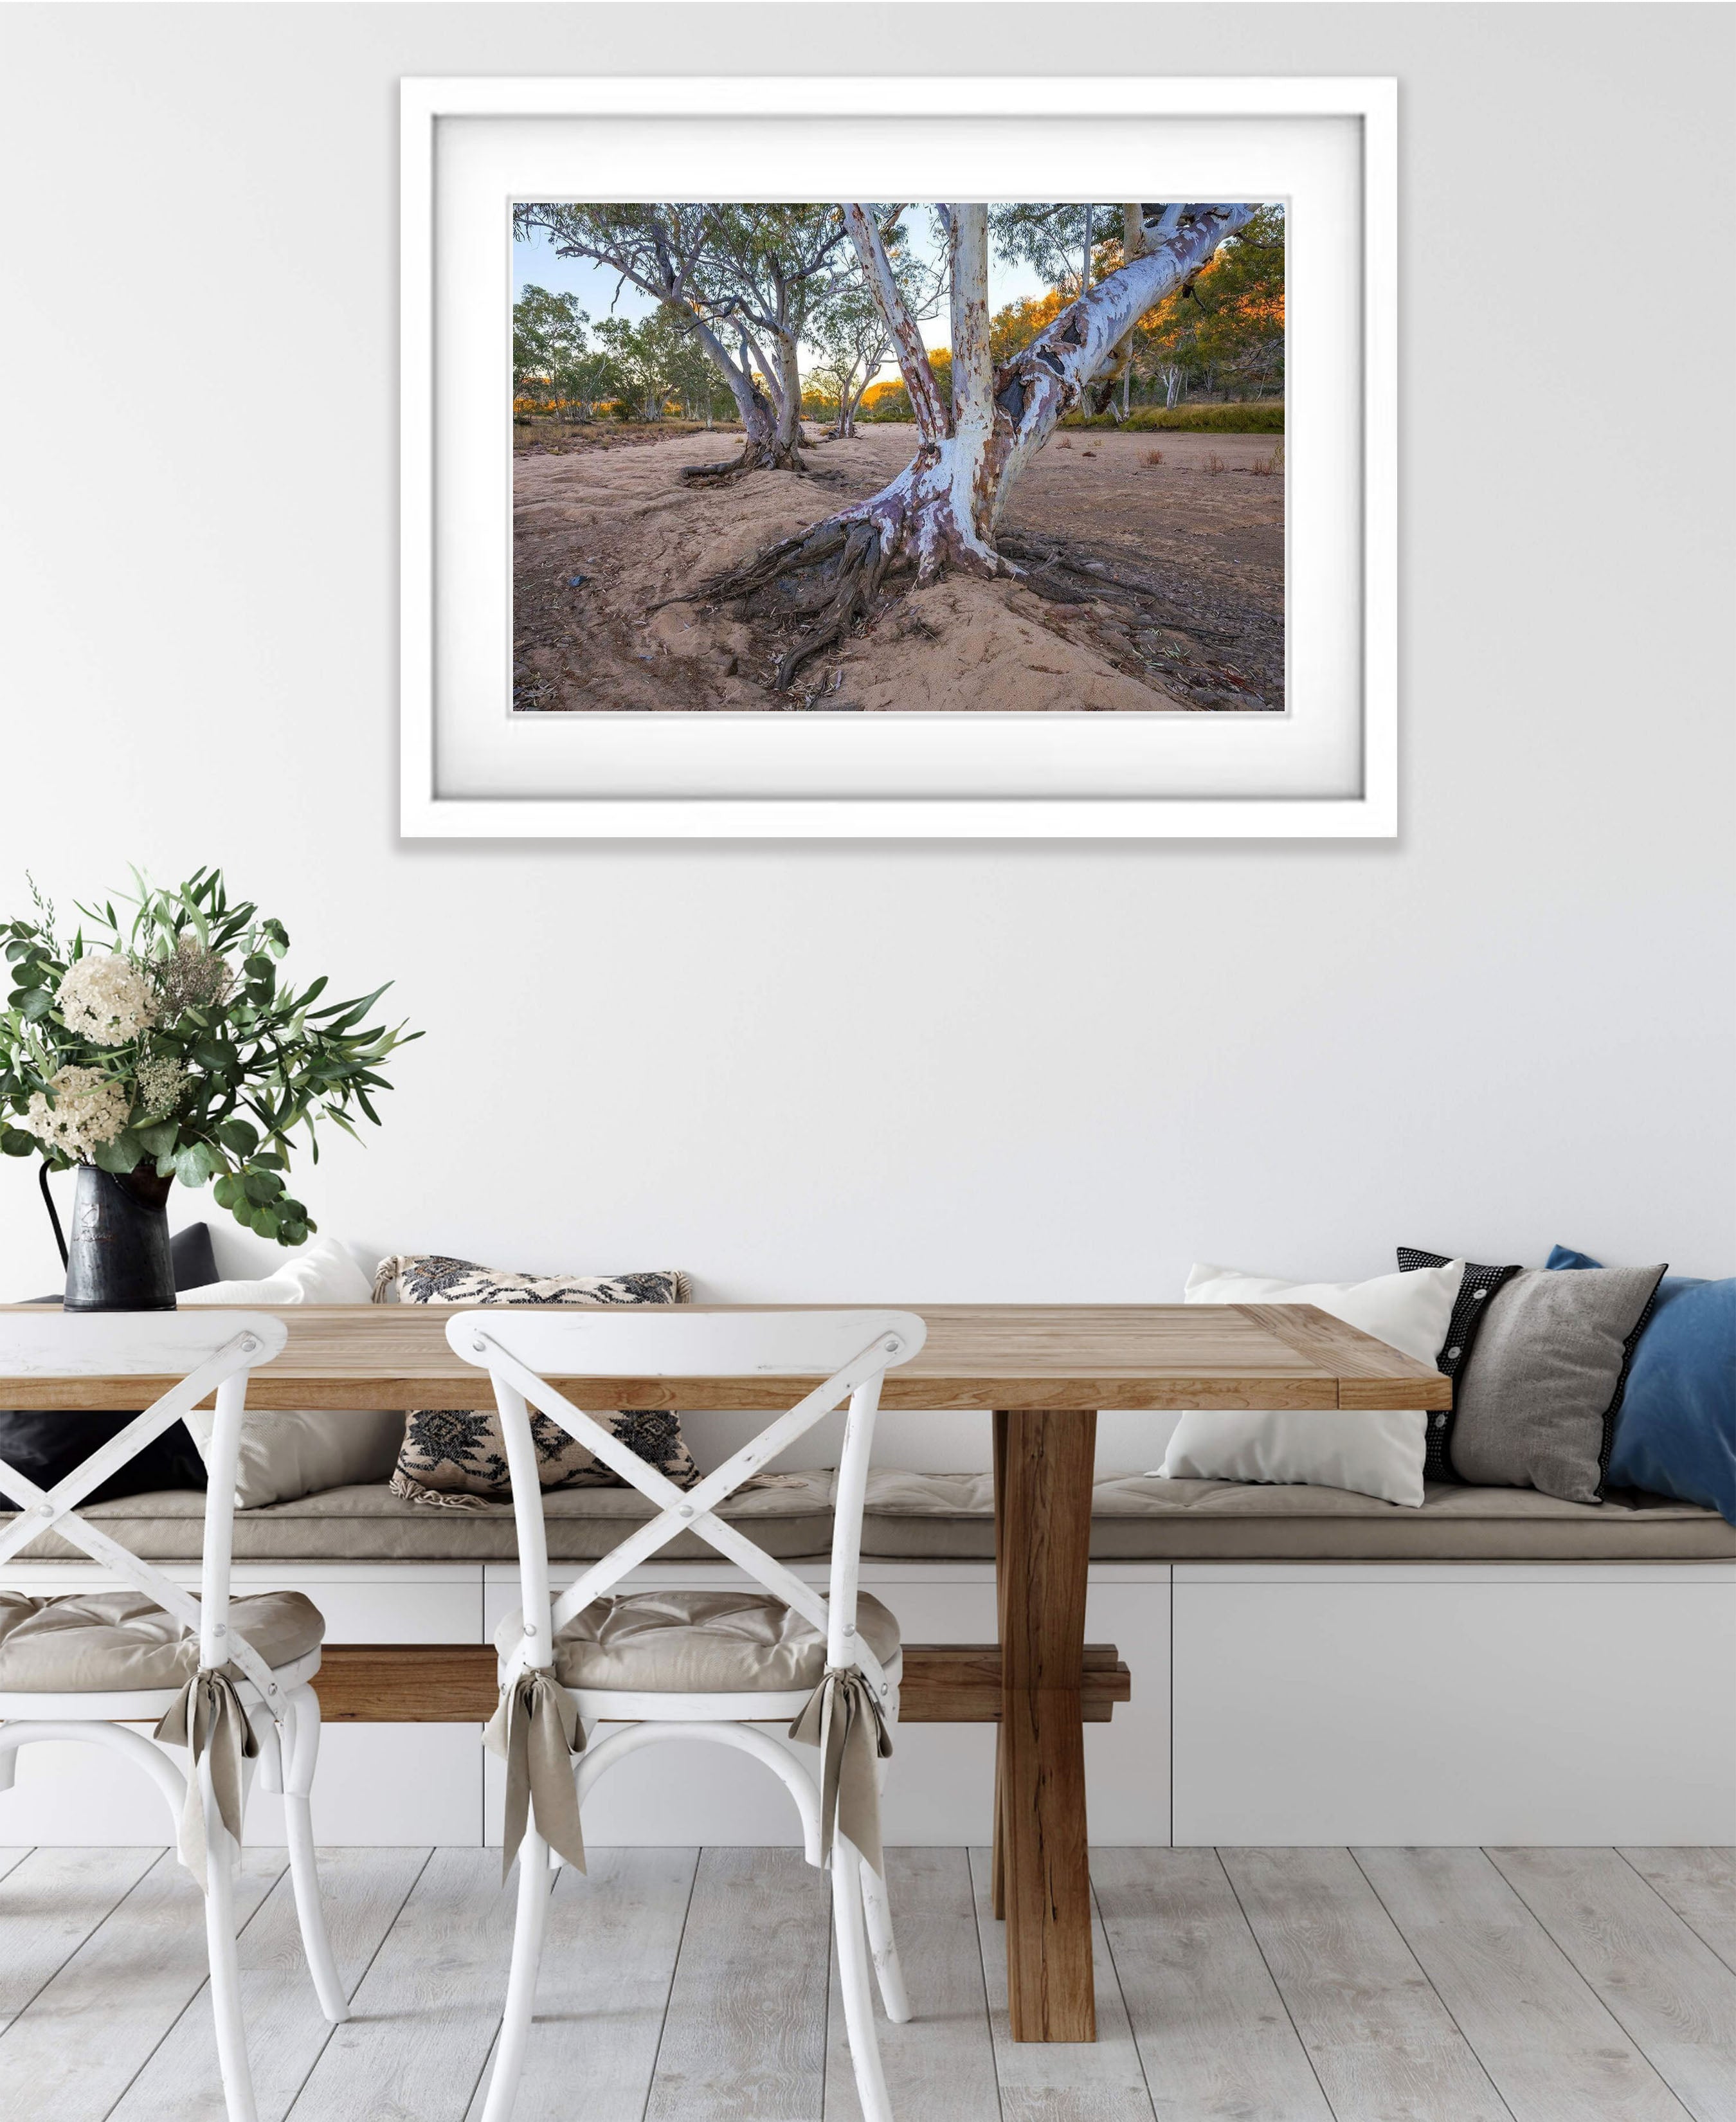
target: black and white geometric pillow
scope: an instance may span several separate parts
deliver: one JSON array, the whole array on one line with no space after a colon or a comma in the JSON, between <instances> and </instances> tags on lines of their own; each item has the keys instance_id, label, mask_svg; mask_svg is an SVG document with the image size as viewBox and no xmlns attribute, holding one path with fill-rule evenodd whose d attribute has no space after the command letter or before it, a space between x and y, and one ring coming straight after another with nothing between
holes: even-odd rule
<instances>
[{"instance_id":1,"label":"black and white geometric pillow","mask_svg":"<svg viewBox=\"0 0 1736 2122\"><path fill-rule=\"evenodd\" d=\"M634 1306L675 1304L690 1301L689 1278L676 1269L600 1277L568 1275L537 1276L494 1269L446 1255L392 1255L380 1262L374 1283L374 1300L383 1303L394 1284L404 1303L525 1306ZM410 1411L390 1492L418 1503L460 1509L508 1503L511 1492L503 1439L496 1411L422 1409ZM586 1410L633 1451L679 1488L691 1488L701 1478L674 1410ZM533 1409L531 1426L542 1489L628 1485L562 1426Z\"/></svg>"},{"instance_id":2,"label":"black and white geometric pillow","mask_svg":"<svg viewBox=\"0 0 1736 2122\"><path fill-rule=\"evenodd\" d=\"M1436 1368L1456 1385L1471 1361L1477 1334L1491 1297L1521 1269L1518 1264L1495 1266L1468 1262L1442 1348L1436 1358ZM1455 1481L1460 1479L1453 1468L1451 1450L1454 1411L1437 1411L1428 1416L1424 1475L1426 1481ZM1397 1249L1398 1266L1402 1273L1446 1266L1453 1257L1402 1246Z\"/></svg>"},{"instance_id":3,"label":"black and white geometric pillow","mask_svg":"<svg viewBox=\"0 0 1736 2122\"><path fill-rule=\"evenodd\" d=\"M670 1270L603 1276L540 1275L496 1269L443 1255L391 1255L380 1262L373 1284L374 1302L385 1302L394 1283L403 1302L528 1306L573 1304L636 1305L690 1302L691 1284L684 1272Z\"/></svg>"}]
</instances>

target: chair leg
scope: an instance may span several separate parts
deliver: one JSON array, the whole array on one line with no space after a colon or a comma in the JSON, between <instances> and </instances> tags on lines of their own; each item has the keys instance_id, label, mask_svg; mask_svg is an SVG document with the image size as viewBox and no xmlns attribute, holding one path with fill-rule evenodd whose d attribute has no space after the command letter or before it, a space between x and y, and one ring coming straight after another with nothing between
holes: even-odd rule
<instances>
[{"instance_id":1,"label":"chair leg","mask_svg":"<svg viewBox=\"0 0 1736 2122\"><path fill-rule=\"evenodd\" d=\"M526 1830L518 1852L518 1898L509 1977L502 2025L482 2122L508 2122L516 2099L530 2026L549 1896L555 1874L549 1867L548 1844L532 1828Z\"/></svg>"},{"instance_id":2,"label":"chair leg","mask_svg":"<svg viewBox=\"0 0 1736 2122\"><path fill-rule=\"evenodd\" d=\"M860 1860L860 1881L869 1946L887 2018L894 2024L907 2023L912 2017L894 1936L885 1881L864 1860Z\"/></svg>"},{"instance_id":3,"label":"chair leg","mask_svg":"<svg viewBox=\"0 0 1736 2122\"><path fill-rule=\"evenodd\" d=\"M832 1862L834 1928L847 2038L859 2102L865 2122L893 2122L878 2048L863 1923L862 1888L863 1866L854 1847L841 1834L834 1838Z\"/></svg>"},{"instance_id":4,"label":"chair leg","mask_svg":"<svg viewBox=\"0 0 1736 2122\"><path fill-rule=\"evenodd\" d=\"M320 1891L310 1811L310 1795L317 1761L320 1724L317 1695L310 1685L292 1690L287 1700L291 1711L289 1756L282 1777L284 1815L292 1879L304 1951L320 2007L330 2024L344 2023L349 2017L348 2004L330 1945Z\"/></svg>"},{"instance_id":5,"label":"chair leg","mask_svg":"<svg viewBox=\"0 0 1736 2122\"><path fill-rule=\"evenodd\" d=\"M200 1774L206 1815L207 1858L206 1922L211 1991L218 2058L228 2122L258 2122L245 2043L234 1917L233 1868L236 1846L222 1823L211 1788L208 1767Z\"/></svg>"}]
</instances>

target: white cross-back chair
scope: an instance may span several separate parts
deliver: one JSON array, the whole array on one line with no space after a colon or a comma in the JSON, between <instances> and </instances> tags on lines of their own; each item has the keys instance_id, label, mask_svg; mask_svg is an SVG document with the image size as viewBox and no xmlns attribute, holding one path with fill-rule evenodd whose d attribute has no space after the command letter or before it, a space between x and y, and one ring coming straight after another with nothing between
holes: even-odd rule
<instances>
[{"instance_id":1,"label":"white cross-back chair","mask_svg":"<svg viewBox=\"0 0 1736 2122\"><path fill-rule=\"evenodd\" d=\"M507 1757L506 1866L519 1855L519 1900L503 2022L483 2122L506 2122L512 2110L530 2025L552 1869L563 1858L583 1864L578 1803L605 1770L642 1746L668 1739L705 1739L738 1748L777 1773L798 1806L808 1861L829 1866L847 2032L865 2122L891 2122L876 2041L867 1961L871 1954L889 2018L909 2017L883 1877L877 1801L897 1714L901 1655L895 1620L857 1587L864 1498L883 1376L919 1353L926 1326L915 1314L886 1310L710 1314L659 1308L612 1312L464 1311L449 1320L446 1337L458 1355L491 1373L511 1470L523 1605L497 1632L502 1690L489 1742ZM823 1381L723 1465L684 1492L548 1383L548 1378L757 1376ZM717 1506L847 1398L849 1404L837 1481L828 1590L824 1596L715 1512ZM659 1507L654 1516L551 1603L537 1457L526 1403L570 1433ZM766 1589L609 1595L626 1574L684 1532L694 1532ZM820 1778L754 1725L788 1719L821 1751ZM598 1722L623 1726L593 1747L586 1741Z\"/></svg>"},{"instance_id":2,"label":"white cross-back chair","mask_svg":"<svg viewBox=\"0 0 1736 2122\"><path fill-rule=\"evenodd\" d=\"M236 1462L249 1372L279 1353L287 1335L283 1321L262 1313L0 1314L0 1374L21 1377L178 1376L181 1381L47 1492L0 1458L0 1495L18 1514L0 1535L0 1568L49 1528L81 1548L124 1589L38 1598L0 1588L0 1791L12 1787L18 1749L35 1741L76 1741L104 1746L142 1769L168 1803L180 1859L203 1886L212 2004L226 2105L231 2122L254 2122L255 2110L241 2017L233 1905L233 1864L253 1761L259 1759L268 1790L282 1792L295 1898L306 1958L323 2012L335 2024L348 2016L320 1907L309 1802L318 1750L320 1708L310 1681L320 1666L323 1618L300 1593L270 1593L231 1601L230 1580ZM200 1593L197 1598L78 1514L75 1506L214 1391ZM187 1775L130 1724L156 1720L159 1736L189 1749Z\"/></svg>"}]
</instances>

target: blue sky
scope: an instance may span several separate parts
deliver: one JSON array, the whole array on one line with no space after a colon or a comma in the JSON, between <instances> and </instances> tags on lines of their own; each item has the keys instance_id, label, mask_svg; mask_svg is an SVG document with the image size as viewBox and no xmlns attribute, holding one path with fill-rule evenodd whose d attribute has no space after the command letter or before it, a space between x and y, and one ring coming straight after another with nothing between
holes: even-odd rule
<instances>
[{"instance_id":1,"label":"blue sky","mask_svg":"<svg viewBox=\"0 0 1736 2122\"><path fill-rule=\"evenodd\" d=\"M537 231L530 240L514 241L514 299L530 284L578 295L581 306L594 320L614 314L636 320L651 313L656 303L629 283L623 285L618 273L587 261L558 258L546 232ZM1023 296L1047 293L1048 285L1030 265L1009 262L991 249L988 299L992 311ZM936 256L938 237L932 215L920 207L912 213L908 224L913 249L926 259ZM923 325L925 339L932 349L947 344L949 334L944 314ZM879 372L881 378L896 376L896 364L888 362Z\"/></svg>"}]
</instances>

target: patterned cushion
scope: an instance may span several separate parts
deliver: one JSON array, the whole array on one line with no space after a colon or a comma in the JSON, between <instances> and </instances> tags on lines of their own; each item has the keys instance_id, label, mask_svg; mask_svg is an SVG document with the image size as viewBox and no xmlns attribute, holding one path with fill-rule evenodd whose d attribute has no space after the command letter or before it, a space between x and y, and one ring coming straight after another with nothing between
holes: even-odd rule
<instances>
[{"instance_id":1,"label":"patterned cushion","mask_svg":"<svg viewBox=\"0 0 1736 2122\"><path fill-rule=\"evenodd\" d=\"M673 1304L688 1301L692 1291L686 1274L674 1270L602 1277L543 1276L497 1270L443 1255L408 1255L384 1259L375 1275L374 1301L385 1302L394 1284L401 1302L425 1304L530 1306ZM413 1501L444 1507L474 1508L479 1501L502 1501L511 1496L511 1484L498 1415L493 1411L436 1410L410 1411L391 1491ZM683 1438L678 1415L670 1410L586 1410L679 1488L693 1486L700 1474ZM542 1489L628 1485L560 1425L533 1409L531 1421Z\"/></svg>"}]
</instances>

